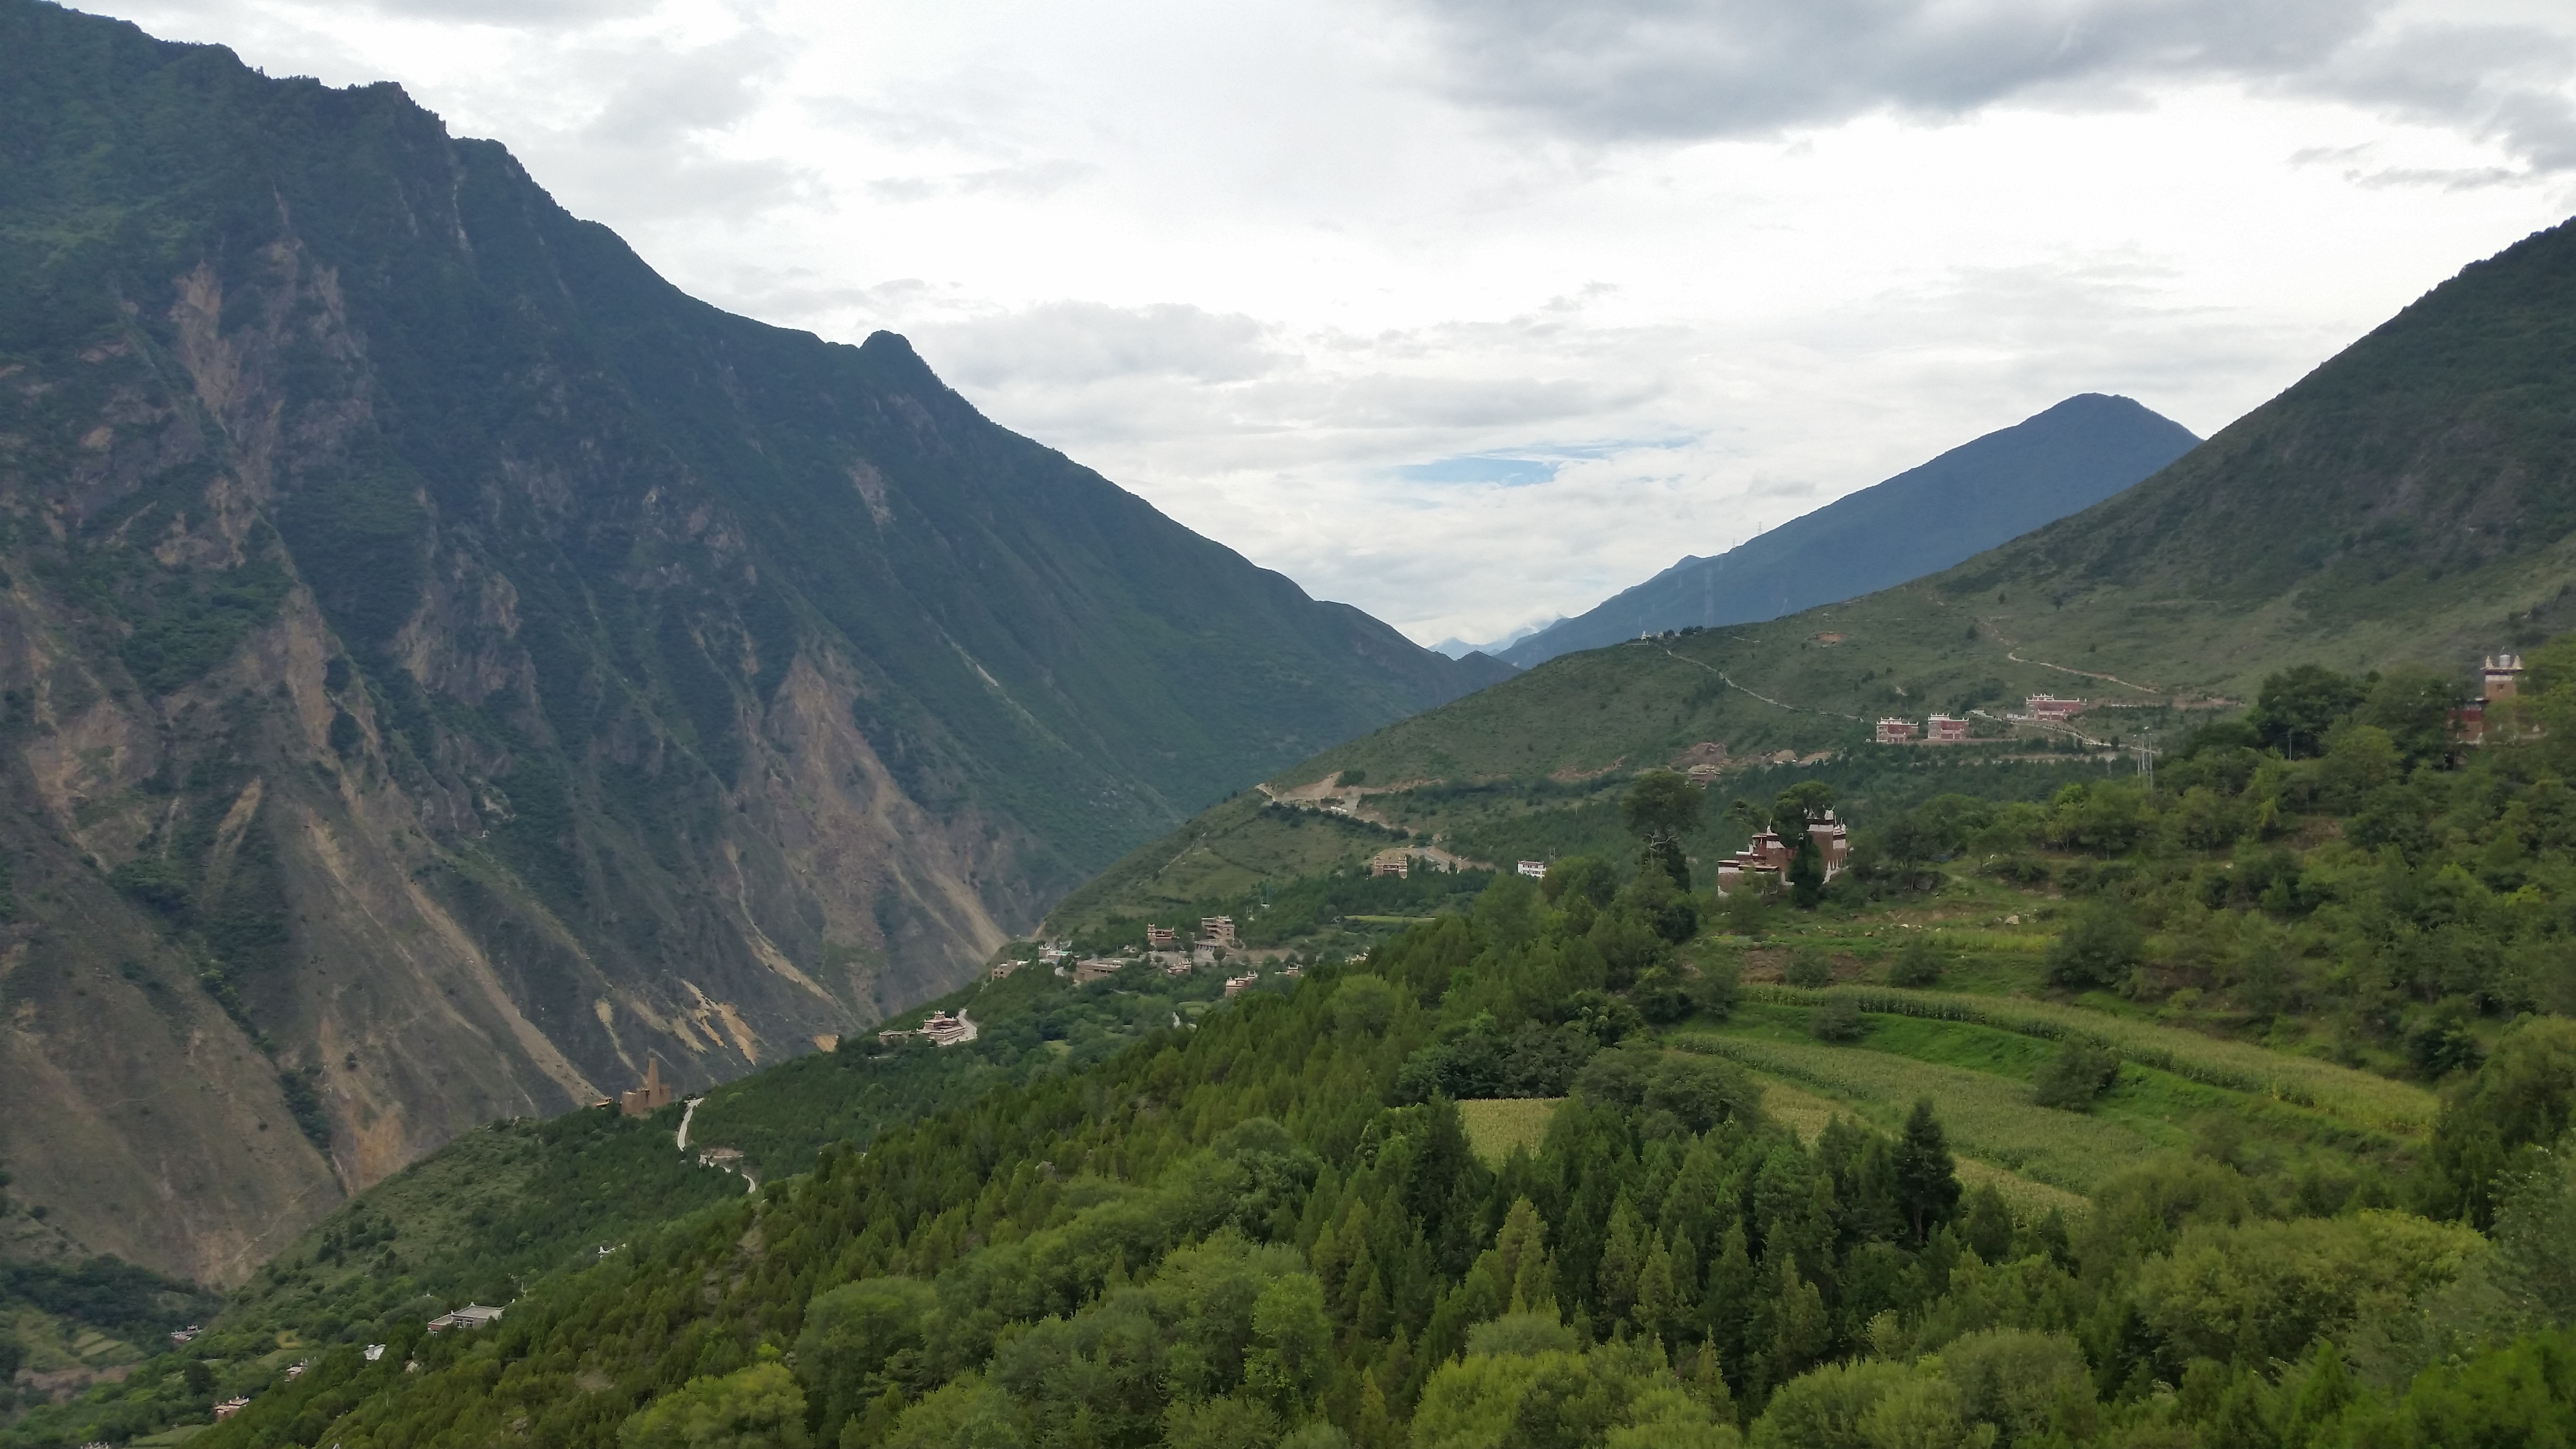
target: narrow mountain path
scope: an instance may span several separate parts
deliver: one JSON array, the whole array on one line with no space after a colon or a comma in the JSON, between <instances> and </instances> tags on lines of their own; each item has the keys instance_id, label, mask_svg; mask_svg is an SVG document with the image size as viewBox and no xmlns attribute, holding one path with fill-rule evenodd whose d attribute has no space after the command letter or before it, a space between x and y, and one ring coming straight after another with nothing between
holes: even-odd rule
<instances>
[{"instance_id":1,"label":"narrow mountain path","mask_svg":"<svg viewBox=\"0 0 2576 1449\"><path fill-rule=\"evenodd\" d=\"M1679 654L1657 643L1656 647L1671 658L1713 674L1729 687L1744 693L1762 702L1785 711L1814 713L1858 721L1861 716L1811 707L1793 705L1772 698L1737 683L1724 671L1702 662Z\"/></svg>"},{"instance_id":2,"label":"narrow mountain path","mask_svg":"<svg viewBox=\"0 0 2576 1449\"><path fill-rule=\"evenodd\" d=\"M2014 662L2032 665L2077 676L2111 683L2147 694L2156 694L2164 692L2156 686L2136 684L2106 673L2091 672L2036 659L2026 659L2008 647L2006 657Z\"/></svg>"},{"instance_id":3,"label":"narrow mountain path","mask_svg":"<svg viewBox=\"0 0 2576 1449\"><path fill-rule=\"evenodd\" d=\"M676 1136L676 1148L684 1153L687 1149L690 1126L696 1107L703 1101L704 1097L686 1099L683 1117L680 1122Z\"/></svg>"},{"instance_id":4,"label":"narrow mountain path","mask_svg":"<svg viewBox=\"0 0 2576 1449\"><path fill-rule=\"evenodd\" d=\"M1997 642L2005 646L2008 660L2082 677L2111 683L2147 694L2165 693L2161 687L2134 683L2110 674L2084 670L2058 664L2049 661L2025 658L2018 653L2016 642L2002 632L1995 617L1978 617L1976 623Z\"/></svg>"}]
</instances>

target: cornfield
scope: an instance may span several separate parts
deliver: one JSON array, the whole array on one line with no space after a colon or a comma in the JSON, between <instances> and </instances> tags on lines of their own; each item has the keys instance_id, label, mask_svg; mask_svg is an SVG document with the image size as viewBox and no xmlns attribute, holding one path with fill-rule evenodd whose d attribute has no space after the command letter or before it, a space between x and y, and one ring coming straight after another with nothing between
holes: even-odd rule
<instances>
[{"instance_id":1,"label":"cornfield","mask_svg":"<svg viewBox=\"0 0 2576 1449\"><path fill-rule=\"evenodd\" d=\"M1838 987L1832 992L1855 1001L1864 1012L1968 1023L2048 1040L2078 1039L2116 1050L2128 1061L2200 1083L2306 1107L2357 1126L2402 1137L2419 1138L2428 1132L2437 1106L2433 1094L2421 1088L2330 1063L2077 1008L2048 1003L1876 987ZM1824 1000L1827 991L1748 983L1744 992L1747 1000L1810 1006Z\"/></svg>"},{"instance_id":2,"label":"cornfield","mask_svg":"<svg viewBox=\"0 0 2576 1449\"><path fill-rule=\"evenodd\" d=\"M1822 1045L1683 1033L1669 1039L1673 1047L1728 1058L1758 1074L1782 1079L1852 1103L1852 1114L1888 1131L1895 1128L1914 1099L1929 1096L1956 1152L2070 1192L2087 1193L2103 1177L2164 1145L2121 1123L2036 1106L2025 1084L1989 1074L1875 1052Z\"/></svg>"}]
</instances>

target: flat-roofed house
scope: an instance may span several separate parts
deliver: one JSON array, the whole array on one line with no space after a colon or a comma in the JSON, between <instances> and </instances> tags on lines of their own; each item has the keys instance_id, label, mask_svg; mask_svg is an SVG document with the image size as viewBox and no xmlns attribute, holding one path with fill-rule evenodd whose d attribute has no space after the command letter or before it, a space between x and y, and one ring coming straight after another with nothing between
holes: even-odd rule
<instances>
[{"instance_id":1,"label":"flat-roofed house","mask_svg":"<svg viewBox=\"0 0 2576 1449\"><path fill-rule=\"evenodd\" d=\"M500 1320L504 1313L503 1308L470 1303L464 1307L432 1319L425 1325L428 1331L435 1333L451 1328L479 1328Z\"/></svg>"}]
</instances>

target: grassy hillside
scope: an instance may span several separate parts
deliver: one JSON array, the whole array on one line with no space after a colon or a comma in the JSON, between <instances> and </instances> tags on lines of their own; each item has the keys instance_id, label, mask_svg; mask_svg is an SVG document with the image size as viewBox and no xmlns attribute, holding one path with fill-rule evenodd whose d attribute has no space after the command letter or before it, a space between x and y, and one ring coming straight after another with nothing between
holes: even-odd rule
<instances>
[{"instance_id":1,"label":"grassy hillside","mask_svg":"<svg viewBox=\"0 0 2576 1449\"><path fill-rule=\"evenodd\" d=\"M1405 778L1386 769L1357 769L1366 782L1333 794L1359 816L1281 803L1257 790L1237 797L1119 863L1059 904L1042 930L1075 939L1126 942L1149 920L1168 923L1224 912L1244 923L1247 942L1330 953L1358 949L1392 931L1365 918L1409 913L1394 903L1410 898L1415 914L1449 893L1482 888L1482 872L1470 870L1454 878L1420 869L1410 882L1368 880L1366 863L1379 851L1398 846L1431 846L1509 873L1519 860L1625 853L1632 845L1618 808L1637 767L1635 753L1595 746L1615 767L1567 773L1574 778ZM1835 790L1844 813L1866 823L1946 792L2000 799L2044 799L2068 783L2105 778L2106 761L2039 742L1940 751L1848 752L1805 764L1738 761L1711 790L1709 807L1684 842L1701 867L1731 855L1748 833L1724 808L1736 796L1767 802L1794 782L1812 780ZM1689 760L1665 730L1648 762ZM1371 757L1358 747L1332 758Z\"/></svg>"}]
</instances>

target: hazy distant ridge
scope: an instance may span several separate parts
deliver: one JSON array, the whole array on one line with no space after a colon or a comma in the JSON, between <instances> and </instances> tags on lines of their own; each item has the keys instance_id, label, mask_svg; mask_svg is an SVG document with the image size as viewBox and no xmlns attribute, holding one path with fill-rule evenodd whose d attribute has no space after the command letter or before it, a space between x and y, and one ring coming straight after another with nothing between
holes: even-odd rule
<instances>
[{"instance_id":1,"label":"hazy distant ridge","mask_svg":"<svg viewBox=\"0 0 2576 1449\"><path fill-rule=\"evenodd\" d=\"M1880 484L1849 495L1712 558L1691 557L1581 615L1552 625L1500 652L1500 657L1524 669L1566 653L1665 630L1767 619L1883 589L1944 568L2108 498L2162 469L2200 441L2186 429L2126 397L2083 393L2018 424L1986 435Z\"/></svg>"}]
</instances>

